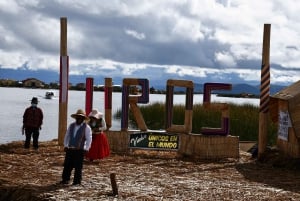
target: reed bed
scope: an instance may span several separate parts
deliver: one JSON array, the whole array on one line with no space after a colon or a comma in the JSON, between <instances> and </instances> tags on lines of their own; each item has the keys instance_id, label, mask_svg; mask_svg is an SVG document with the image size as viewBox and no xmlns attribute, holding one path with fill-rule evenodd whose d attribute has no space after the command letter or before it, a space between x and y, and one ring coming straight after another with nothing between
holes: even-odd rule
<instances>
[{"instance_id":1,"label":"reed bed","mask_svg":"<svg viewBox=\"0 0 300 201\"><path fill-rule=\"evenodd\" d=\"M293 201L300 200L300 180L299 169L285 168L282 163L292 162L289 160L279 160L277 153L270 153L269 159L261 163L252 158L250 153L240 152L240 159L206 160L190 160L186 158L177 158L175 152L139 150L127 155L121 155L112 153L109 157L102 160L91 161L85 160L84 164L82 185L76 186L59 184L63 168L64 156L63 147L59 146L56 140L47 142L41 142L39 150L22 148L23 142L14 142L0 146L0 201L33 201L40 200L44 201L105 200L121 201L125 200L136 201L171 201L220 200L253 200L257 201L276 200L288 200ZM110 173L115 173L118 187L118 195L113 197L110 177Z\"/></svg>"}]
</instances>

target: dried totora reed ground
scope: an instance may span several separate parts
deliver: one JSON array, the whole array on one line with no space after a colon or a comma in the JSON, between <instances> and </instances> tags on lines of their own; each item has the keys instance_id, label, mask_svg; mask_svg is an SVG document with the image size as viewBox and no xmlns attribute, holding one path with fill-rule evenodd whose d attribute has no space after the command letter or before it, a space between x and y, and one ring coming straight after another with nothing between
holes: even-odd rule
<instances>
[{"instance_id":1,"label":"dried totora reed ground","mask_svg":"<svg viewBox=\"0 0 300 201\"><path fill-rule=\"evenodd\" d=\"M251 157L250 153L240 151L240 159L227 159L215 161L181 158L177 157L174 152L135 151L128 155L112 154L109 158L93 162L85 161L84 164L82 185L76 186L57 184L60 180L63 167L64 153L61 147L57 146L57 141L40 142L40 150L23 150L23 142L14 142L0 146L0 200L17 200L21 201L38 200L150 200L237 200L300 200L300 184L299 161L283 158L274 150L268 152L263 160L259 162ZM119 194L113 197L110 176L114 172Z\"/></svg>"}]
</instances>

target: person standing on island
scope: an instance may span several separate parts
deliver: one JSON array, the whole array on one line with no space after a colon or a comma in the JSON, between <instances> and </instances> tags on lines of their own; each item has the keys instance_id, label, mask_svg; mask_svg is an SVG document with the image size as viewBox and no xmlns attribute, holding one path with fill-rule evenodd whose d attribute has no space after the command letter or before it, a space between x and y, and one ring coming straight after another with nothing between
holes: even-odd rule
<instances>
[{"instance_id":1,"label":"person standing on island","mask_svg":"<svg viewBox=\"0 0 300 201\"><path fill-rule=\"evenodd\" d=\"M107 128L106 125L105 119L103 117L103 113L99 112L97 109L93 109L90 113L88 117L90 118L89 124L92 130L92 142L91 147L89 151L86 155L87 158L91 161L98 159L102 159L109 156L110 154L110 149L108 141L104 131Z\"/></svg>"},{"instance_id":2,"label":"person standing on island","mask_svg":"<svg viewBox=\"0 0 300 201\"><path fill-rule=\"evenodd\" d=\"M28 149L30 146L31 136L33 139L33 145L34 149L38 149L39 145L38 144L38 140L41 128L41 126L43 122L43 113L41 108L37 107L38 103L39 102L37 97L33 97L31 101L31 106L25 109L25 111L23 115L23 119L22 134L24 134L25 132L26 140L25 138L24 148Z\"/></svg>"},{"instance_id":3,"label":"person standing on island","mask_svg":"<svg viewBox=\"0 0 300 201\"><path fill-rule=\"evenodd\" d=\"M83 162L84 156L90 148L92 139L92 132L90 126L86 122L88 118L83 110L79 109L76 113L70 116L75 119L75 122L71 123L68 128L64 140L64 146L65 156L64 165L61 184L68 184L70 180L71 173L73 168L75 168L74 176L73 181L73 185L81 185Z\"/></svg>"}]
</instances>

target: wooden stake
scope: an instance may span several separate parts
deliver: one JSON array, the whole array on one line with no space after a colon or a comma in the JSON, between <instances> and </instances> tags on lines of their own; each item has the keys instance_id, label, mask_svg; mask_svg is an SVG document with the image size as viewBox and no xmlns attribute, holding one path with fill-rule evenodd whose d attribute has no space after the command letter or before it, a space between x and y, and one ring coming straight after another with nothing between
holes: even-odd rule
<instances>
[{"instance_id":1,"label":"wooden stake","mask_svg":"<svg viewBox=\"0 0 300 201\"><path fill-rule=\"evenodd\" d=\"M118 195L118 189L116 181L116 177L115 173L111 173L110 176L111 183L112 187L112 190L113 196Z\"/></svg>"}]
</instances>

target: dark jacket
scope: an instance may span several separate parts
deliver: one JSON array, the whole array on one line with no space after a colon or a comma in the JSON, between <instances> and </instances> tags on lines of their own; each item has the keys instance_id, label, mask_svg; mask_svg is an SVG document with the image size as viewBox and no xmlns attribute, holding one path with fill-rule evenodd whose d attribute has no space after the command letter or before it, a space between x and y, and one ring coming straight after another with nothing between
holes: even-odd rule
<instances>
[{"instance_id":1,"label":"dark jacket","mask_svg":"<svg viewBox=\"0 0 300 201\"><path fill-rule=\"evenodd\" d=\"M38 107L27 107L25 111L23 117L23 128L32 129L37 129L41 128L41 126L43 122L43 114L42 110Z\"/></svg>"}]
</instances>

